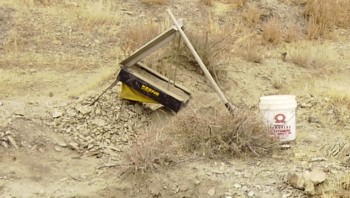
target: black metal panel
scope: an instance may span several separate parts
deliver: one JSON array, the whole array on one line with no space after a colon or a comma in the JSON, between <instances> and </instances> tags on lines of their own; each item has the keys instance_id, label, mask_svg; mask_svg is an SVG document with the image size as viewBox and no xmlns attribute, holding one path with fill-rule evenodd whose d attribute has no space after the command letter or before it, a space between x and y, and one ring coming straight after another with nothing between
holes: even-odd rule
<instances>
[{"instance_id":1,"label":"black metal panel","mask_svg":"<svg viewBox=\"0 0 350 198\"><path fill-rule=\"evenodd\" d=\"M161 91L161 90L147 82L141 79L140 79L131 73L125 68L122 68L118 76L118 80L124 83L133 89L154 100L165 106L167 108L176 112L178 112L182 106L183 102Z\"/></svg>"}]
</instances>

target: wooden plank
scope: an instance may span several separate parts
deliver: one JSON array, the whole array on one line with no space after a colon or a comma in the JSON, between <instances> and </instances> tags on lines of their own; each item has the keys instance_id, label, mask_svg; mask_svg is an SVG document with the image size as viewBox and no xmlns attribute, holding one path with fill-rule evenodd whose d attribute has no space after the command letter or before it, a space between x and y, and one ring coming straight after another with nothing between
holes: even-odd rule
<instances>
[{"instance_id":1,"label":"wooden plank","mask_svg":"<svg viewBox=\"0 0 350 198\"><path fill-rule=\"evenodd\" d=\"M172 85L170 85L168 89L166 87L168 82L162 80L144 71L139 68L137 70L137 67L131 67L133 68L129 68L128 71L137 77L146 82L154 86L164 93L173 97L180 101L182 101L185 103L191 97L181 90L177 88Z\"/></svg>"},{"instance_id":2,"label":"wooden plank","mask_svg":"<svg viewBox=\"0 0 350 198\"><path fill-rule=\"evenodd\" d=\"M152 53L163 46L167 44L175 37L178 32L176 27L174 26L169 29L152 40L143 46L126 59L121 62L120 64L126 67L129 67L133 65L139 61ZM178 21L180 25L179 24L180 29L183 25L183 21Z\"/></svg>"}]
</instances>

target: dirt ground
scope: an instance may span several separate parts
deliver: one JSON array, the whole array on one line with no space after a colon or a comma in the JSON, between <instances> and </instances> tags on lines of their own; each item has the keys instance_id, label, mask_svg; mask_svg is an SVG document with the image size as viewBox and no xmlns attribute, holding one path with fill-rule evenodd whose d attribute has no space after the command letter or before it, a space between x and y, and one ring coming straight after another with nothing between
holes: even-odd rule
<instances>
[{"instance_id":1,"label":"dirt ground","mask_svg":"<svg viewBox=\"0 0 350 198\"><path fill-rule=\"evenodd\" d=\"M342 185L344 180L350 180L350 116L348 112L350 107L350 29L336 28L332 38L304 41L311 62L323 62L322 67L300 67L287 57L287 61L280 59L280 53L287 51L291 55L296 44L264 45L264 61L260 63L250 62L241 57L233 57L226 71L225 92L229 99L241 107L258 111L259 96L277 94L292 94L297 96L298 105L296 119L297 139L277 154L264 158L238 158L226 160L193 159L138 177L125 173L125 154L133 145L137 129L150 122L165 126L170 113L163 117L139 104L129 103L118 99L120 84L107 93L86 117L78 117L82 112L81 105L94 98L115 79L122 56L121 41L122 27L129 23L135 23L146 18L156 21L166 17L165 6L161 5L148 6L138 1L118 1L114 4L109 1L109 12L117 14L117 18L110 19L100 13L86 13L80 10L85 4L67 0L63 5L52 0L42 4L38 1L22 5L14 0L6 2L0 2L0 193L0 197L226 197L267 197L350 197L350 187ZM220 100L204 77L198 73L181 66L179 82L190 88L194 95L186 108L199 107L204 115L211 116L209 108L221 108ZM326 173L327 178L317 195L309 195L287 183L287 174L313 169L321 169ZM305 25L304 19L298 15L299 7L277 1L261 1L259 7L267 13ZM168 4L178 16L191 23L207 12L201 2L185 0ZM215 20L232 23L240 18L228 17L238 15L243 9L218 1L209 9ZM92 128L96 131L109 131L97 138L86 145L88 153L83 145L89 135L84 133ZM92 15L102 21L99 27L91 27ZM125 119L113 117L127 114ZM99 3L90 5L97 9ZM69 115L72 108L74 116ZM195 8L191 11L188 6Z\"/></svg>"}]
</instances>

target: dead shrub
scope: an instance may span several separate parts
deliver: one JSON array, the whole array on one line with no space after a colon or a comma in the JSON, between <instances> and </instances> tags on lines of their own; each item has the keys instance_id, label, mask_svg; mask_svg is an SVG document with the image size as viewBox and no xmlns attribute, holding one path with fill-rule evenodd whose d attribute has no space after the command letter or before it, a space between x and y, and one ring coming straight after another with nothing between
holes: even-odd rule
<instances>
[{"instance_id":1,"label":"dead shrub","mask_svg":"<svg viewBox=\"0 0 350 198\"><path fill-rule=\"evenodd\" d=\"M287 61L290 61L304 68L309 68L316 69L315 71L321 72L319 73L330 72L334 70L334 66L338 60L336 52L332 49L326 46L314 46L312 43L304 41L300 41L302 42L297 42L287 48L288 52Z\"/></svg>"},{"instance_id":2,"label":"dead shrub","mask_svg":"<svg viewBox=\"0 0 350 198\"><path fill-rule=\"evenodd\" d=\"M165 5L167 2L167 0L141 0L142 3L148 5L146 6L159 5Z\"/></svg>"},{"instance_id":3,"label":"dead shrub","mask_svg":"<svg viewBox=\"0 0 350 198\"><path fill-rule=\"evenodd\" d=\"M104 25L120 24L120 19L116 14L115 16L114 10L116 6L116 4L111 1L95 1L93 2L89 2L78 8L79 13L79 17L81 17L82 21L82 23L90 28L90 27L94 27Z\"/></svg>"},{"instance_id":4,"label":"dead shrub","mask_svg":"<svg viewBox=\"0 0 350 198\"><path fill-rule=\"evenodd\" d=\"M208 6L213 6L213 0L201 0L201 2Z\"/></svg>"},{"instance_id":5,"label":"dead shrub","mask_svg":"<svg viewBox=\"0 0 350 198\"><path fill-rule=\"evenodd\" d=\"M261 45L258 38L253 38L255 39L250 38L249 40L242 44L242 45L239 50L238 54L245 60L251 62L258 63L262 63L263 61L263 56L260 51L260 45Z\"/></svg>"},{"instance_id":6,"label":"dead shrub","mask_svg":"<svg viewBox=\"0 0 350 198\"><path fill-rule=\"evenodd\" d=\"M215 158L245 156L266 156L271 154L276 147L276 140L270 134L269 130L263 122L260 116L251 111L239 111L234 117L225 110L224 109L223 111L215 111L215 113L210 115L202 115L193 111L188 111L178 115L175 122L170 125L169 131L179 143L181 149L187 153L193 154L204 157Z\"/></svg>"},{"instance_id":7,"label":"dead shrub","mask_svg":"<svg viewBox=\"0 0 350 198\"><path fill-rule=\"evenodd\" d=\"M155 127L150 130L142 131L142 135L137 138L136 142L128 153L127 152L126 158L129 163L126 172L134 174L143 174L149 172L151 172L163 167L175 164L178 159L177 154L176 155L178 146L172 137L165 133L166 131L159 129L155 129Z\"/></svg>"},{"instance_id":8,"label":"dead shrub","mask_svg":"<svg viewBox=\"0 0 350 198\"><path fill-rule=\"evenodd\" d=\"M349 113L350 105L350 94L345 94L344 92L336 91L332 91L334 92L329 92L328 95L329 100L328 102L327 109L333 113L331 114L334 118L334 120L337 125L346 124L349 122L350 118L350 111Z\"/></svg>"},{"instance_id":9,"label":"dead shrub","mask_svg":"<svg viewBox=\"0 0 350 198\"><path fill-rule=\"evenodd\" d=\"M272 155L274 151L278 148L278 143L274 137L270 135L270 130L263 122L260 115L250 111L239 111L234 117L225 110L217 110L216 112L207 116L193 110L185 110L176 115L164 128L156 128L152 125L147 131L142 131L140 136L138 136L136 143L127 155L128 166L126 171L135 174L151 172L165 167L177 164L188 159L198 158L220 159L238 157L266 157Z\"/></svg>"},{"instance_id":10,"label":"dead shrub","mask_svg":"<svg viewBox=\"0 0 350 198\"><path fill-rule=\"evenodd\" d=\"M159 34L161 33L162 29L162 27L158 24L151 22L143 22L145 23L140 22L139 24L131 25L130 24L126 25L122 28L123 30L121 33L121 41L120 46L123 52L125 57L129 55L141 47L145 44L153 39Z\"/></svg>"},{"instance_id":11,"label":"dead shrub","mask_svg":"<svg viewBox=\"0 0 350 198\"><path fill-rule=\"evenodd\" d=\"M214 78L218 82L226 80L226 68L230 59L230 52L234 42L236 41L234 37L235 31L229 27L220 27L213 25L209 26L205 25L200 26L195 28L189 28L186 34L195 49L205 65ZM193 55L186 45L183 43L181 43L180 47L175 47L172 53L177 53L174 61L183 65L190 70L197 71L202 74L203 73Z\"/></svg>"},{"instance_id":12,"label":"dead shrub","mask_svg":"<svg viewBox=\"0 0 350 198\"><path fill-rule=\"evenodd\" d=\"M244 10L243 15L244 20L246 21L248 26L251 27L255 26L258 22L259 23L262 12L256 4L250 4L246 10Z\"/></svg>"},{"instance_id":13,"label":"dead shrub","mask_svg":"<svg viewBox=\"0 0 350 198\"><path fill-rule=\"evenodd\" d=\"M288 54L289 60L295 64L300 66L304 68L310 67L311 65L311 51L309 46L305 44L301 43L302 44L297 44L292 46L289 50Z\"/></svg>"},{"instance_id":14,"label":"dead shrub","mask_svg":"<svg viewBox=\"0 0 350 198\"><path fill-rule=\"evenodd\" d=\"M285 42L289 43L297 41L301 39L302 38L302 34L300 29L301 28L295 25L291 25L293 26L289 26L286 31L285 36L284 38Z\"/></svg>"},{"instance_id":15,"label":"dead shrub","mask_svg":"<svg viewBox=\"0 0 350 198\"><path fill-rule=\"evenodd\" d=\"M347 0L341 0L337 1L329 0L307 0L305 10L305 14L308 18L308 39L315 39L323 35L330 30L336 25L344 27L350 27L350 14L349 16L350 8L350 2Z\"/></svg>"},{"instance_id":16,"label":"dead shrub","mask_svg":"<svg viewBox=\"0 0 350 198\"><path fill-rule=\"evenodd\" d=\"M221 1L227 4L234 4L239 8L244 6L247 2L247 0L223 0Z\"/></svg>"},{"instance_id":17,"label":"dead shrub","mask_svg":"<svg viewBox=\"0 0 350 198\"><path fill-rule=\"evenodd\" d=\"M350 1L348 0L340 0L336 2L338 5L338 9L339 7L337 14L338 12L338 16L336 17L337 21L337 25L341 26L339 27L349 28L350 26Z\"/></svg>"},{"instance_id":18,"label":"dead shrub","mask_svg":"<svg viewBox=\"0 0 350 198\"><path fill-rule=\"evenodd\" d=\"M277 44L277 43L281 42L282 38L281 26L280 21L276 18L272 18L264 24L263 35L264 40L270 43Z\"/></svg>"}]
</instances>

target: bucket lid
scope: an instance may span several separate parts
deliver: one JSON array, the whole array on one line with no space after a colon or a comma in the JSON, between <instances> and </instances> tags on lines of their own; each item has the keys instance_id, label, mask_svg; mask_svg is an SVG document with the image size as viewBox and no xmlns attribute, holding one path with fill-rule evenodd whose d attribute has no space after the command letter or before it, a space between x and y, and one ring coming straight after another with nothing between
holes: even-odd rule
<instances>
[{"instance_id":1,"label":"bucket lid","mask_svg":"<svg viewBox=\"0 0 350 198\"><path fill-rule=\"evenodd\" d=\"M281 109L292 109L297 107L297 103L295 99L297 97L293 95L272 95L270 96L264 96L260 97L260 101L259 108L262 109L276 110Z\"/></svg>"},{"instance_id":2,"label":"bucket lid","mask_svg":"<svg viewBox=\"0 0 350 198\"><path fill-rule=\"evenodd\" d=\"M264 96L260 97L260 101L263 102L273 101L280 100L295 100L296 98L296 96L294 95L271 95L269 96Z\"/></svg>"}]
</instances>

